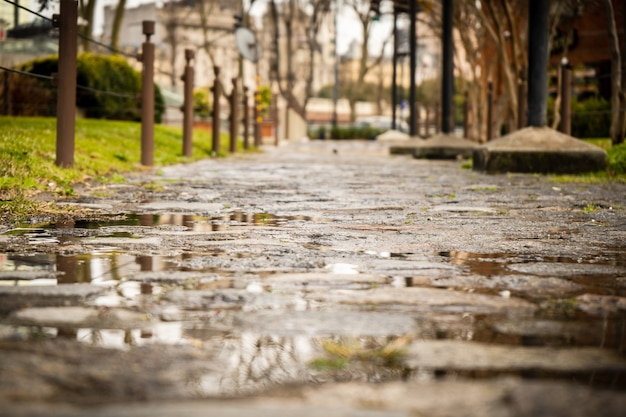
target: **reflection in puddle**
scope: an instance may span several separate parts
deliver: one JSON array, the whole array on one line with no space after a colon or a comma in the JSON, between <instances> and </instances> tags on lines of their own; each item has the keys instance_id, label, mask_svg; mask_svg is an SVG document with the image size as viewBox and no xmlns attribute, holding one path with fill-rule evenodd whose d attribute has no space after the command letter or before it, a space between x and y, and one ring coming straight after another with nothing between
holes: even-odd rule
<instances>
[{"instance_id":1,"label":"reflection in puddle","mask_svg":"<svg viewBox=\"0 0 626 417\"><path fill-rule=\"evenodd\" d=\"M324 268L335 274L355 275L359 274L358 265L351 264L345 263L335 263L333 264L329 264Z\"/></svg>"},{"instance_id":2,"label":"reflection in puddle","mask_svg":"<svg viewBox=\"0 0 626 417\"><path fill-rule=\"evenodd\" d=\"M194 328L179 322L157 323L152 329L110 330L40 328L39 337L71 339L94 346L125 350L138 346L154 344L191 346L197 349L195 358L202 358L206 367L197 373L193 388L199 396L247 394L286 384L331 381L355 381L380 382L396 380L411 381L431 381L447 377L465 377L475 379L486 379L512 375L530 379L562 379L596 387L622 389L626 388L626 373L623 367L612 370L603 365L595 366L593 361L573 371L543 363L540 367L525 367L518 357L510 357L511 369L503 365L509 360L500 356L491 367L479 359L475 367L450 356L449 366L430 366L422 360L420 366L409 366L411 355L408 350L413 336L344 336L312 337L303 335L279 336L254 332L235 332L217 331L210 328ZM437 364L446 363L446 355L457 355L459 351L442 349ZM517 346L543 346L547 345L521 342ZM172 355L171 361L175 362L189 357ZM437 343L430 339L425 345ZM529 349L524 355L533 354Z\"/></svg>"}]
</instances>

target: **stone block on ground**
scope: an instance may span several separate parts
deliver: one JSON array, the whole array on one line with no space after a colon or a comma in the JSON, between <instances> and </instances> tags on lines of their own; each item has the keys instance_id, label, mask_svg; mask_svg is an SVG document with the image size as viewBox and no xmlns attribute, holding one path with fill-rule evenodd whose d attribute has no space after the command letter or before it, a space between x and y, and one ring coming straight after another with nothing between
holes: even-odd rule
<instances>
[{"instance_id":1,"label":"stone block on ground","mask_svg":"<svg viewBox=\"0 0 626 417\"><path fill-rule=\"evenodd\" d=\"M447 134L437 134L431 138L421 142L414 150L413 154L415 158L440 159L449 159L470 158L478 144L469 140L460 138Z\"/></svg>"},{"instance_id":2,"label":"stone block on ground","mask_svg":"<svg viewBox=\"0 0 626 417\"><path fill-rule=\"evenodd\" d=\"M567 174L597 171L605 168L607 155L603 149L572 137L548 128L528 127L490 142L474 150L473 155L474 170L490 173L521 172Z\"/></svg>"}]
</instances>

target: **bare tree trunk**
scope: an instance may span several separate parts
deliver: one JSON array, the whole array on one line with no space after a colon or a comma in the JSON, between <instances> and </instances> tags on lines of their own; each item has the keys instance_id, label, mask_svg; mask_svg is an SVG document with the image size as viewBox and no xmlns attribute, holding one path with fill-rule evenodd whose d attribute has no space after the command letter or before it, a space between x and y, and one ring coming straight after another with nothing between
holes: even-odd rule
<instances>
[{"instance_id":1,"label":"bare tree trunk","mask_svg":"<svg viewBox=\"0 0 626 417\"><path fill-rule=\"evenodd\" d=\"M119 36L121 25L124 15L125 10L126 0L118 0L118 2L115 11L114 18L112 26L112 31L111 36L110 45L113 49L118 50L119 48Z\"/></svg>"},{"instance_id":2,"label":"bare tree trunk","mask_svg":"<svg viewBox=\"0 0 626 417\"><path fill-rule=\"evenodd\" d=\"M613 144L617 144L622 143L624 139L623 132L623 122L620 117L621 111L620 111L621 75L621 57L619 45L619 40L615 20L615 16L613 6L611 0L603 0L604 5L611 52L611 110L612 114L611 119L610 135Z\"/></svg>"},{"instance_id":3,"label":"bare tree trunk","mask_svg":"<svg viewBox=\"0 0 626 417\"><path fill-rule=\"evenodd\" d=\"M383 56L382 51L375 61L369 64L369 46L370 32L372 21L369 15L369 3L362 0L352 0L346 4L354 10L357 15L361 25L363 36L363 42L361 45L358 73L357 78L353 84L349 91L348 99L350 107L350 117L353 122L356 118L356 114L355 110L359 92L362 91L367 73L382 62ZM391 35L386 38L385 45L391 39ZM384 50L384 45L382 49Z\"/></svg>"},{"instance_id":4,"label":"bare tree trunk","mask_svg":"<svg viewBox=\"0 0 626 417\"><path fill-rule=\"evenodd\" d=\"M79 34L82 35L81 43L83 52L89 52L91 48L91 44L87 39L91 37L93 29L93 23L96 5L97 0L80 0L79 7L79 13L81 17L85 20L86 24L79 26Z\"/></svg>"}]
</instances>

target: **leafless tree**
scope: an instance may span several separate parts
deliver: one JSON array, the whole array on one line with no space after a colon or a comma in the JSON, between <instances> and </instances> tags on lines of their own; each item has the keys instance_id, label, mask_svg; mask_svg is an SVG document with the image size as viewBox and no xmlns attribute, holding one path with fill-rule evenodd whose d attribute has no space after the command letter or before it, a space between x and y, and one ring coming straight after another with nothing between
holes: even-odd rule
<instances>
[{"instance_id":1,"label":"leafless tree","mask_svg":"<svg viewBox=\"0 0 626 417\"><path fill-rule=\"evenodd\" d=\"M361 27L363 38L360 48L360 52L359 61L356 79L351 83L351 88L348 89L348 99L350 107L351 120L354 121L356 116L356 104L359 93L363 88L365 84L365 80L366 76L372 69L381 64L384 56L384 45L379 55L375 58L371 60L370 47L370 39L373 19L370 13L370 0L346 0L345 3L347 7L353 10L357 17ZM391 35L385 38L389 40Z\"/></svg>"},{"instance_id":2,"label":"leafless tree","mask_svg":"<svg viewBox=\"0 0 626 417\"><path fill-rule=\"evenodd\" d=\"M112 29L110 45L113 49L118 50L119 48L119 36L121 25L124 15L126 4L126 0L118 0L115 10L114 17L112 25Z\"/></svg>"},{"instance_id":3,"label":"leafless tree","mask_svg":"<svg viewBox=\"0 0 626 417\"><path fill-rule=\"evenodd\" d=\"M625 116L625 110L621 109L626 103L626 91L622 84L623 74L621 74L623 67L621 62L622 58L620 50L619 40L616 23L614 8L611 0L602 0L605 11L611 54L611 106L612 112L610 134L613 144L618 144L624 142Z\"/></svg>"}]
</instances>

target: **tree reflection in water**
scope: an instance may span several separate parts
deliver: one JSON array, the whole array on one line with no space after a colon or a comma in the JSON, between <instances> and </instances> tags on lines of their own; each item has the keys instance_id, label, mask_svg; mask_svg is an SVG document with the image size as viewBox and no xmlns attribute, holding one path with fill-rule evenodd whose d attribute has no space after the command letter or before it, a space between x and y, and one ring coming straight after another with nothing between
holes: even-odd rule
<instances>
[{"instance_id":1,"label":"tree reflection in water","mask_svg":"<svg viewBox=\"0 0 626 417\"><path fill-rule=\"evenodd\" d=\"M374 382L393 380L406 379L410 372L403 364L404 353L403 348L409 341L410 337L343 337L312 338L304 336L287 337L259 336L252 333L246 333L238 337L229 337L209 342L208 345L215 343L216 354L213 360L222 369L204 375L197 381L199 394L204 396L238 394L248 394L261 391L280 385L295 383L320 383L330 381L350 381L354 380Z\"/></svg>"}]
</instances>

